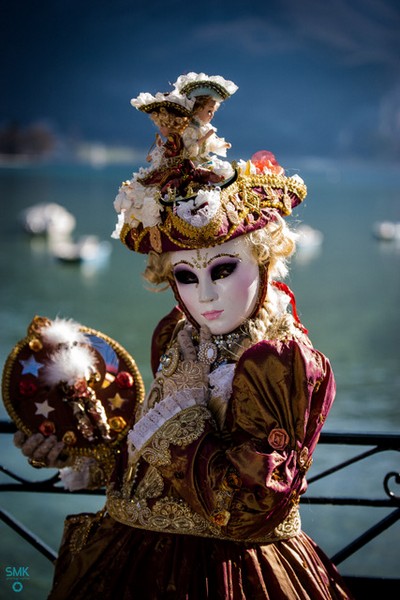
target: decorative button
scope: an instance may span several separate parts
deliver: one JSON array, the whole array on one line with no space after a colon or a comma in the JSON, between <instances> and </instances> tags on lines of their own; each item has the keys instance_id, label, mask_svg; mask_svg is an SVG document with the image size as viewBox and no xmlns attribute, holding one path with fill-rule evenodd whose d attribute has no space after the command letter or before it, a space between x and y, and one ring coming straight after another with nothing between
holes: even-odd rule
<instances>
[{"instance_id":1,"label":"decorative button","mask_svg":"<svg viewBox=\"0 0 400 600\"><path fill-rule=\"evenodd\" d=\"M268 442L271 447L276 450L284 450L289 442L289 436L285 430L280 428L274 428L270 433L268 437Z\"/></svg>"}]
</instances>

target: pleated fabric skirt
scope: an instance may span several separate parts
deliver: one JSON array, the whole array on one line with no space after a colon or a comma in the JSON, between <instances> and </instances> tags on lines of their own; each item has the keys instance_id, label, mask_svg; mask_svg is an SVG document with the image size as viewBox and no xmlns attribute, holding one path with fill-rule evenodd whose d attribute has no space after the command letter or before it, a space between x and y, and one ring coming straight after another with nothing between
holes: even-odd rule
<instances>
[{"instance_id":1,"label":"pleated fabric skirt","mask_svg":"<svg viewBox=\"0 0 400 600\"><path fill-rule=\"evenodd\" d=\"M336 568L314 542L303 532L291 539L263 545L242 543L183 535L163 534L132 528L115 521L107 515L90 535L80 553L71 554L68 536L64 537L56 565L53 587L48 600L89 600L96 598L117 600L292 600L342 600L351 598Z\"/></svg>"}]
</instances>

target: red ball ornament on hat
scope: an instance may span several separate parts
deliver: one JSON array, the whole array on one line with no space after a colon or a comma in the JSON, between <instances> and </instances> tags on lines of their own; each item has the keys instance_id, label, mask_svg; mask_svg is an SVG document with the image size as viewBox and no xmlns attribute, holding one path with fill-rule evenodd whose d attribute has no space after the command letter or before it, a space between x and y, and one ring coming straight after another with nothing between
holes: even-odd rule
<instances>
[{"instance_id":1,"label":"red ball ornament on hat","mask_svg":"<svg viewBox=\"0 0 400 600\"><path fill-rule=\"evenodd\" d=\"M41 433L46 437L51 435L55 433L56 430L54 422L53 422L49 420L46 420L42 422L38 428Z\"/></svg>"},{"instance_id":2,"label":"red ball ornament on hat","mask_svg":"<svg viewBox=\"0 0 400 600\"><path fill-rule=\"evenodd\" d=\"M256 167L258 173L262 173L265 167L270 171L277 174L281 174L285 171L279 164L276 159L274 154L271 152L266 150L262 150L257 152L251 157L251 161Z\"/></svg>"}]
</instances>

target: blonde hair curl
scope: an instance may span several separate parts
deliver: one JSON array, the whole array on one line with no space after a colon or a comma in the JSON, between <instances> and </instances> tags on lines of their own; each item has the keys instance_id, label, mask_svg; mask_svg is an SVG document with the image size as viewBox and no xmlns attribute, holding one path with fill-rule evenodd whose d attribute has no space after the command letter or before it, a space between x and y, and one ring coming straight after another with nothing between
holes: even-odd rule
<instances>
[{"instance_id":1,"label":"blonde hair curl","mask_svg":"<svg viewBox=\"0 0 400 600\"><path fill-rule=\"evenodd\" d=\"M172 109L167 110L164 106L155 111L151 112L150 115L151 120L153 121L158 128L164 127L171 131L180 134L185 130L189 123L189 117L176 114Z\"/></svg>"}]
</instances>

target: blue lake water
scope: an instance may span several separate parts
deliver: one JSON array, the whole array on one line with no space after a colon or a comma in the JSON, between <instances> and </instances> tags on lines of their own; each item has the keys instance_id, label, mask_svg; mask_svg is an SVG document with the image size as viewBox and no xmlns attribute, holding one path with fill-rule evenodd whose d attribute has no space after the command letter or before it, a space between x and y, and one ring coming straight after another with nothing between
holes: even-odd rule
<instances>
[{"instance_id":1,"label":"blue lake water","mask_svg":"<svg viewBox=\"0 0 400 600\"><path fill-rule=\"evenodd\" d=\"M292 168L306 180L309 192L305 202L291 219L293 223L303 222L323 232L323 245L314 253L300 252L292 261L288 283L296 294L298 310L314 344L330 358L336 375L338 389L336 402L325 427L326 431L357 432L400 432L400 327L399 312L400 290L400 244L378 242L371 234L374 222L387 220L400 221L400 170L393 167L321 164L296 164ZM35 166L0 169L0 199L2 216L0 222L0 359L2 364L15 343L25 336L26 328L34 315L70 317L81 323L102 331L117 340L134 356L147 386L151 379L149 364L150 337L155 324L174 305L170 292L156 294L149 292L141 278L146 258L130 252L114 239L109 261L96 267L66 264L56 261L50 254L46 240L26 236L17 219L23 209L40 202L58 202L77 217L76 234L94 234L107 241L117 219L112 204L121 181L130 177L134 167L116 166L98 169L80 165ZM65 514L96 509L102 505L104 499L81 496L4 494L0 504L57 549L61 534ZM52 567L47 560L40 557L4 525L0 523L0 597L16 597L5 581L5 565L28 566L30 576L21 595L25 598L44 599L51 583ZM365 509L356 509L344 522L341 509L332 509L327 516L315 507L304 509L303 527L331 555L349 533L369 524L371 518ZM400 563L393 546L398 537L399 527L395 526L376 541L359 558L346 561L341 568L343 572L376 573L397 576ZM328 484L348 496L355 481L361 488L361 495L380 496L384 473L398 468L395 456L384 456L370 466L382 473L375 481L367 469L356 469L345 479ZM1 463L31 478L43 477L42 472L34 472L14 448L10 436L1 436ZM322 449L317 451L312 473L329 459ZM2 406L0 418L8 418Z\"/></svg>"}]
</instances>

